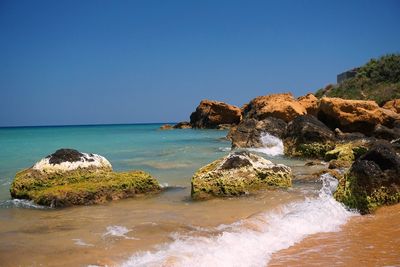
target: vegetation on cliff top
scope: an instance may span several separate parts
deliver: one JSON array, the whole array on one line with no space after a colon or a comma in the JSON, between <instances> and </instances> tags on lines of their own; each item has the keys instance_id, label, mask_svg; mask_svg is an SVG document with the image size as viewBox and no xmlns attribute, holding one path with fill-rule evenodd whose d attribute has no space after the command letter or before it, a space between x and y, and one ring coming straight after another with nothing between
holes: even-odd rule
<instances>
[{"instance_id":1,"label":"vegetation on cliff top","mask_svg":"<svg viewBox=\"0 0 400 267\"><path fill-rule=\"evenodd\" d=\"M338 97L348 99L375 100L380 105L389 100L397 98L400 98L400 54L389 54L376 59L371 59L369 62L357 69L356 76L345 80L341 83L336 85L329 85L324 88L317 91L315 96L320 97L324 96L333 97Z\"/></svg>"}]
</instances>

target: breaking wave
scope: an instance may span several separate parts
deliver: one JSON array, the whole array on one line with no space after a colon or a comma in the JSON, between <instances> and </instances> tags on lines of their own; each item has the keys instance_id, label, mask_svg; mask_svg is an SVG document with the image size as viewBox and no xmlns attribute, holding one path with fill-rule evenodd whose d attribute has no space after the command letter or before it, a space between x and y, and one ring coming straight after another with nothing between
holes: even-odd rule
<instances>
[{"instance_id":1,"label":"breaking wave","mask_svg":"<svg viewBox=\"0 0 400 267\"><path fill-rule=\"evenodd\" d=\"M3 208L19 208L38 209L51 209L48 207L39 205L30 200L20 199L11 199L13 200L8 200L0 201L0 207Z\"/></svg>"},{"instance_id":2,"label":"breaking wave","mask_svg":"<svg viewBox=\"0 0 400 267\"><path fill-rule=\"evenodd\" d=\"M123 263L122 267L137 266L265 266L269 261L273 253L292 246L308 236L316 233L337 231L349 218L356 214L347 210L331 196L336 189L337 180L328 174L323 174L321 178L323 184L318 197L307 198L303 201L288 204L269 212L262 213L229 225L223 225L215 228L207 234L197 235L193 233L185 235L176 233L171 236L174 240L170 243L158 246L155 251L148 251L136 253Z\"/></svg>"},{"instance_id":3,"label":"breaking wave","mask_svg":"<svg viewBox=\"0 0 400 267\"><path fill-rule=\"evenodd\" d=\"M270 156L284 155L284 147L283 143L281 139L272 135L268 133L263 133L261 137L261 140L263 144L263 147L259 148L252 148L249 150L266 154Z\"/></svg>"}]
</instances>

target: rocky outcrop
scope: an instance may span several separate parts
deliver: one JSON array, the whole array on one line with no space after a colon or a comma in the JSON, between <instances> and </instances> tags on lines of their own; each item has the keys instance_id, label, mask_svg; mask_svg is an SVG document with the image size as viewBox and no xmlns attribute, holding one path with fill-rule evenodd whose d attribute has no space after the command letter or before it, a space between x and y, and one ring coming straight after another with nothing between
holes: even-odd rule
<instances>
[{"instance_id":1,"label":"rocky outcrop","mask_svg":"<svg viewBox=\"0 0 400 267\"><path fill-rule=\"evenodd\" d=\"M372 212L379 206L400 203L400 157L393 149L389 143L377 143L366 153L355 160L350 169L339 181L339 185L334 197L350 208L357 209L363 214Z\"/></svg>"},{"instance_id":2,"label":"rocky outcrop","mask_svg":"<svg viewBox=\"0 0 400 267\"><path fill-rule=\"evenodd\" d=\"M190 123L190 122L183 121L185 122L180 122L173 126L174 129L191 129L192 127Z\"/></svg>"},{"instance_id":3,"label":"rocky outcrop","mask_svg":"<svg viewBox=\"0 0 400 267\"><path fill-rule=\"evenodd\" d=\"M383 106L383 108L388 109L394 112L399 113L400 113L400 99L392 99L394 100L387 101Z\"/></svg>"},{"instance_id":4,"label":"rocky outcrop","mask_svg":"<svg viewBox=\"0 0 400 267\"><path fill-rule=\"evenodd\" d=\"M252 118L242 120L237 126L231 128L227 136L228 139L231 140L233 148L245 148L256 147L254 148L262 147L263 145L261 138L263 134L268 133L274 136L282 139L285 135L286 129L286 124L283 120L272 117L268 117L260 121Z\"/></svg>"},{"instance_id":5,"label":"rocky outcrop","mask_svg":"<svg viewBox=\"0 0 400 267\"><path fill-rule=\"evenodd\" d=\"M284 141L285 147L285 154L289 156L297 156L315 158L323 158L326 152L334 148L335 134L325 125L312 115L304 115L296 118L288 124L286 131L286 136Z\"/></svg>"},{"instance_id":6,"label":"rocky outcrop","mask_svg":"<svg viewBox=\"0 0 400 267\"><path fill-rule=\"evenodd\" d=\"M161 128L158 129L163 130L172 130L174 127L172 125L168 124L165 124L159 127Z\"/></svg>"},{"instance_id":7,"label":"rocky outcrop","mask_svg":"<svg viewBox=\"0 0 400 267\"><path fill-rule=\"evenodd\" d=\"M313 94L309 93L304 96L299 97L297 100L299 104L303 106L306 110L307 114L315 116L317 116L319 105L319 100Z\"/></svg>"},{"instance_id":8,"label":"rocky outcrop","mask_svg":"<svg viewBox=\"0 0 400 267\"><path fill-rule=\"evenodd\" d=\"M259 156L244 151L232 153L225 157L219 159L199 169L192 178L191 185L191 194L193 199L206 199L211 197L238 196L257 190L264 188L268 188L281 187L285 188L291 186L292 173L290 168L281 164L275 164Z\"/></svg>"},{"instance_id":9,"label":"rocky outcrop","mask_svg":"<svg viewBox=\"0 0 400 267\"><path fill-rule=\"evenodd\" d=\"M202 100L200 104L196 109L196 111L191 114L190 119L190 124L195 128L218 128L219 125L224 124L238 124L241 119L241 109L235 106L227 104L222 102L206 100Z\"/></svg>"},{"instance_id":10,"label":"rocky outcrop","mask_svg":"<svg viewBox=\"0 0 400 267\"><path fill-rule=\"evenodd\" d=\"M375 101L353 100L349 100L337 98L329 98L325 97L320 100L318 115L318 119L319 119L332 129L338 128L343 131L348 132L360 132L369 135L373 132L374 128L377 124L384 124L382 125L390 124L395 119L392 114L380 108Z\"/></svg>"},{"instance_id":11,"label":"rocky outcrop","mask_svg":"<svg viewBox=\"0 0 400 267\"><path fill-rule=\"evenodd\" d=\"M376 125L373 131L372 136L373 136L379 139L384 139L390 141L400 138L400 130L399 128L395 128L391 129L380 124Z\"/></svg>"},{"instance_id":12,"label":"rocky outcrop","mask_svg":"<svg viewBox=\"0 0 400 267\"><path fill-rule=\"evenodd\" d=\"M120 199L135 196L139 194L160 192L160 184L150 175L142 171L113 172L110 162L102 156L95 154L82 153L76 150L70 149L60 149L35 164L30 168L24 170L17 173L11 186L10 191L12 197L15 198L32 200L36 203L42 205L56 207L61 207L75 205L85 205L105 202L111 200Z\"/></svg>"},{"instance_id":13,"label":"rocky outcrop","mask_svg":"<svg viewBox=\"0 0 400 267\"><path fill-rule=\"evenodd\" d=\"M254 99L250 101L251 102L244 107L244 118L253 118L257 120L262 120L268 117L273 117L281 119L288 123L298 116L307 114L306 108L302 105L295 99L294 99L292 94L287 93L285 94L274 94L265 96L261 96Z\"/></svg>"}]
</instances>

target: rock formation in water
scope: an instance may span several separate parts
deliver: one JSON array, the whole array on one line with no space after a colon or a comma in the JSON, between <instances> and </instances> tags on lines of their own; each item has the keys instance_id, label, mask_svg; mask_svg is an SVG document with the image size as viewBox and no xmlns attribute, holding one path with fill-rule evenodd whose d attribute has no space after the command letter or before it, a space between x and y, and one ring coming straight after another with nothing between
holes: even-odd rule
<instances>
[{"instance_id":1,"label":"rock formation in water","mask_svg":"<svg viewBox=\"0 0 400 267\"><path fill-rule=\"evenodd\" d=\"M232 143L232 148L248 148L255 147L253 148L263 147L262 138L261 140L263 134L268 133L274 136L282 139L285 135L286 131L286 122L280 119L272 117L268 117L262 120L257 120L253 118L247 118L242 120L238 125L231 128L227 136L227 137Z\"/></svg>"},{"instance_id":2,"label":"rock formation in water","mask_svg":"<svg viewBox=\"0 0 400 267\"><path fill-rule=\"evenodd\" d=\"M192 128L192 124L191 126L190 122L184 121L185 122L180 122L173 126L174 129L188 129Z\"/></svg>"},{"instance_id":3,"label":"rock formation in water","mask_svg":"<svg viewBox=\"0 0 400 267\"><path fill-rule=\"evenodd\" d=\"M15 198L32 200L36 203L42 205L56 207L62 207L74 205L85 205L105 202L111 200L126 198L135 196L139 194L160 192L160 186L158 181L149 174L142 171L114 172L109 161L100 155L83 153L73 149L61 149L37 162L34 166L17 173L11 186L10 191L12 197Z\"/></svg>"},{"instance_id":4,"label":"rock formation in water","mask_svg":"<svg viewBox=\"0 0 400 267\"><path fill-rule=\"evenodd\" d=\"M165 124L159 127L161 128L158 129L163 130L171 130L175 128L171 125L169 124Z\"/></svg>"},{"instance_id":5,"label":"rock formation in water","mask_svg":"<svg viewBox=\"0 0 400 267\"><path fill-rule=\"evenodd\" d=\"M279 187L286 188L291 186L292 173L290 168L281 164L275 164L257 155L243 151L232 153L225 157L219 159L199 169L192 178L191 185L191 194L193 199L206 199L212 197L238 196L246 193L264 188L272 188Z\"/></svg>"},{"instance_id":6,"label":"rock formation in water","mask_svg":"<svg viewBox=\"0 0 400 267\"><path fill-rule=\"evenodd\" d=\"M206 100L203 100L196 109L197 110L190 115L190 123L193 128L218 128L219 125L234 125L239 123L241 119L241 109L235 106L227 104L222 102Z\"/></svg>"},{"instance_id":7,"label":"rock formation in water","mask_svg":"<svg viewBox=\"0 0 400 267\"><path fill-rule=\"evenodd\" d=\"M372 212L379 206L400 203L400 156L393 149L391 145L387 143L377 143L366 153L355 160L350 169L339 181L339 185L334 197L339 201L343 202L348 207L359 210L363 214Z\"/></svg>"},{"instance_id":8,"label":"rock formation in water","mask_svg":"<svg viewBox=\"0 0 400 267\"><path fill-rule=\"evenodd\" d=\"M285 148L285 154L291 156L298 156L314 158L323 157L327 151L333 148L335 139L335 133L332 131L315 117L311 115L305 115L303 116L299 116L289 123L286 130L286 135L284 140Z\"/></svg>"}]
</instances>

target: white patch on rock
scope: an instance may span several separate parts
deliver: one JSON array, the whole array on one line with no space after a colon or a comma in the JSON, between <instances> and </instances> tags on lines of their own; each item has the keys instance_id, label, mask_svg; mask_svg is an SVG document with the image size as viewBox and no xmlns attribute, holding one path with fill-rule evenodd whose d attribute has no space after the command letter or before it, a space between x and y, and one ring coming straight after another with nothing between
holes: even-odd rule
<instances>
[{"instance_id":1,"label":"white patch on rock","mask_svg":"<svg viewBox=\"0 0 400 267\"><path fill-rule=\"evenodd\" d=\"M104 157L99 155L95 154L82 153L82 155L79 161L72 162L66 161L59 164L52 164L49 162L51 157L43 158L32 167L34 170L38 170L44 172L63 172L75 170L79 168L97 168L101 169L104 168L111 169L112 167L111 163Z\"/></svg>"},{"instance_id":2,"label":"white patch on rock","mask_svg":"<svg viewBox=\"0 0 400 267\"><path fill-rule=\"evenodd\" d=\"M247 153L241 153L233 152L235 153L230 153L220 164L218 168L219 170L225 163L225 162L230 160L235 157L237 157L243 160L248 160L251 164L251 166L255 169L270 169L274 167L279 167L283 169L288 172L291 172L291 168L283 164L276 164L262 157L255 154Z\"/></svg>"}]
</instances>

